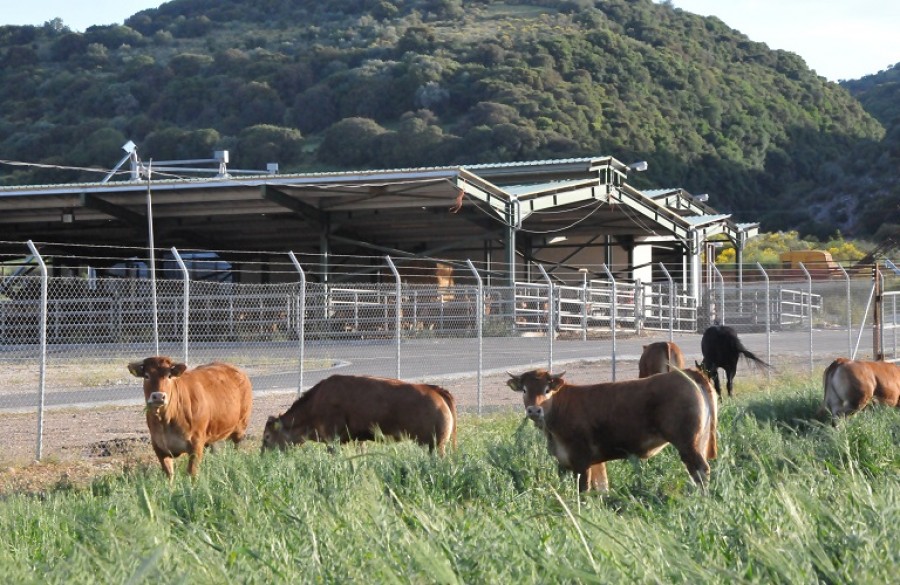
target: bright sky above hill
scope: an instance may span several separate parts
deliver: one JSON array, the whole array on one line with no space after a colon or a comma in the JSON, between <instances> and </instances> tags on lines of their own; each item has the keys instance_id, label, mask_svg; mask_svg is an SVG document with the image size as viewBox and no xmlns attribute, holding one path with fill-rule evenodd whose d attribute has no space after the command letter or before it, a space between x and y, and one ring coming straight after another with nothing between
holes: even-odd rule
<instances>
[{"instance_id":1,"label":"bright sky above hill","mask_svg":"<svg viewBox=\"0 0 900 585\"><path fill-rule=\"evenodd\" d=\"M854 79L889 68L900 60L900 2L888 0L672 0L673 5L686 11L706 16L713 15L755 41L766 43L770 48L788 50L801 56L810 68L830 80ZM57 17L73 30L83 31L90 26L120 23L137 11L158 6L164 2L158 0L0 0L0 24L25 24L38 25Z\"/></svg>"}]
</instances>

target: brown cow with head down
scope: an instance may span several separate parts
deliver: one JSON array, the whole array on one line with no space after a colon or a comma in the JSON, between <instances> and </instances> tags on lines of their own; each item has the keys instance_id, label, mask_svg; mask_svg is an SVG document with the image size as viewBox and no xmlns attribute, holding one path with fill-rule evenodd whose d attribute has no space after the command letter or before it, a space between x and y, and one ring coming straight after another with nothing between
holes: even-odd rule
<instances>
[{"instance_id":1,"label":"brown cow with head down","mask_svg":"<svg viewBox=\"0 0 900 585\"><path fill-rule=\"evenodd\" d=\"M174 363L169 357L151 357L128 365L129 373L144 380L143 386L146 405L146 417L153 448L166 475L171 479L174 474L174 459L184 453L189 455L188 472L196 477L205 446L229 438L236 444L244 438L249 421L252 405L252 385L246 374L235 366L223 363L210 363L188 371L184 363Z\"/></svg>"},{"instance_id":2,"label":"brown cow with head down","mask_svg":"<svg viewBox=\"0 0 900 585\"><path fill-rule=\"evenodd\" d=\"M562 375L552 375L545 370L533 370L511 378L507 384L515 391L522 392L527 415L546 435L549 450L563 467L579 474L579 489L583 491L591 489L607 491L608 483L605 462L635 456L646 460L670 443L677 449L692 479L702 486L710 474L707 460L717 456L717 400L708 378L696 369L688 369L655 375L647 378L590 385L570 385L563 380Z\"/></svg>"},{"instance_id":3,"label":"brown cow with head down","mask_svg":"<svg viewBox=\"0 0 900 585\"><path fill-rule=\"evenodd\" d=\"M643 351L639 361L639 378L644 378L657 373L663 373L671 371L674 369L684 369L684 357L678 345L673 342L663 341L665 342L656 342L643 346Z\"/></svg>"},{"instance_id":4,"label":"brown cow with head down","mask_svg":"<svg viewBox=\"0 0 900 585\"><path fill-rule=\"evenodd\" d=\"M457 414L455 400L450 392L438 386L410 383L395 379L345 375L333 375L314 386L297 399L285 413L278 417L270 416L266 424L263 437L263 450L274 447L284 448L290 444L301 444L307 440L329 442L336 439L343 443L354 440L374 440L378 434L397 439L408 437L443 455L448 439L456 443L456 422Z\"/></svg>"},{"instance_id":5,"label":"brown cow with head down","mask_svg":"<svg viewBox=\"0 0 900 585\"><path fill-rule=\"evenodd\" d=\"M832 417L846 416L863 409L869 402L874 401L890 406L900 407L900 368L891 363L880 361L851 360L846 358L836 358L826 369L823 374L824 396L824 403L820 411L828 410Z\"/></svg>"}]
</instances>

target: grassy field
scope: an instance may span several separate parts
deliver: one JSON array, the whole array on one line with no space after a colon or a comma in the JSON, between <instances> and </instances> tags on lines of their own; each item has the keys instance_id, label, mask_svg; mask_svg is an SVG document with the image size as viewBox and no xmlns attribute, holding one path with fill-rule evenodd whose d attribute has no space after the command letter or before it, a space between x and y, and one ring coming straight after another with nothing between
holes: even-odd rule
<instances>
[{"instance_id":1,"label":"grassy field","mask_svg":"<svg viewBox=\"0 0 900 585\"><path fill-rule=\"evenodd\" d=\"M720 414L720 457L712 463L711 485L705 494L693 487L673 448L644 463L616 462L609 464L610 494L577 496L573 476L559 474L538 432L519 415L462 416L458 449L442 460L409 443L347 446L334 455L320 445L260 455L256 445L222 449L204 459L200 478L193 483L184 476L185 459L180 460L178 479L170 485L157 467L136 466L124 473L102 477L85 488L61 487L36 495L7 494L0 503L0 582L22 583L694 583L896 583L900 556L900 409L872 408L834 428L811 418L821 399L818 380L782 379L771 388L725 401Z\"/></svg>"}]
</instances>

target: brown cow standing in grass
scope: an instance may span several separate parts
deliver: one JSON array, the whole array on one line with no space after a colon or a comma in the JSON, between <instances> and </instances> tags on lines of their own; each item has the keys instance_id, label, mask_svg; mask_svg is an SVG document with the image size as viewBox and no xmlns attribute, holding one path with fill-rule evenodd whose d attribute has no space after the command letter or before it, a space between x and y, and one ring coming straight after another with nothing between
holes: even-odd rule
<instances>
[{"instance_id":1,"label":"brown cow standing in grass","mask_svg":"<svg viewBox=\"0 0 900 585\"><path fill-rule=\"evenodd\" d=\"M820 412L827 410L832 417L847 416L863 409L869 402L874 401L890 406L900 407L900 368L891 363L880 361L851 360L846 358L836 358L826 369L823 374L824 402Z\"/></svg>"},{"instance_id":2,"label":"brown cow standing in grass","mask_svg":"<svg viewBox=\"0 0 900 585\"><path fill-rule=\"evenodd\" d=\"M188 371L184 363L174 363L169 357L151 357L128 365L129 373L144 380L143 386L146 405L146 417L153 448L166 475L171 479L174 475L174 459L184 453L189 455L188 471L192 477L197 475L205 446L229 438L237 445L245 436L252 408L252 385L246 374L235 366L223 363L210 363Z\"/></svg>"},{"instance_id":3,"label":"brown cow standing in grass","mask_svg":"<svg viewBox=\"0 0 900 585\"><path fill-rule=\"evenodd\" d=\"M662 342L656 342L643 346L643 351L639 361L639 378L644 378L657 373L665 373L677 369L684 369L684 357L678 345L673 342L666 341Z\"/></svg>"},{"instance_id":4,"label":"brown cow standing in grass","mask_svg":"<svg viewBox=\"0 0 900 585\"><path fill-rule=\"evenodd\" d=\"M345 375L333 375L318 383L298 398L286 412L278 417L270 416L265 427L262 446L263 450L275 447L283 449L289 444L301 444L306 441L330 442L337 439L341 442L374 440L378 434L397 439L410 438L443 456L448 439L456 446L457 414L455 399L449 391L434 385L410 383L395 379Z\"/></svg>"},{"instance_id":5,"label":"brown cow standing in grass","mask_svg":"<svg viewBox=\"0 0 900 585\"><path fill-rule=\"evenodd\" d=\"M717 456L717 398L707 377L695 368L654 375L647 378L590 385L570 385L563 380L562 375L553 375L545 370L533 370L511 378L507 384L515 391L522 392L527 416L545 433L549 450L561 466L578 474L580 491L594 489L607 491L608 483L605 462L635 456L646 460L670 443L676 448L692 479L702 486L708 478L709 468L707 460Z\"/></svg>"}]
</instances>

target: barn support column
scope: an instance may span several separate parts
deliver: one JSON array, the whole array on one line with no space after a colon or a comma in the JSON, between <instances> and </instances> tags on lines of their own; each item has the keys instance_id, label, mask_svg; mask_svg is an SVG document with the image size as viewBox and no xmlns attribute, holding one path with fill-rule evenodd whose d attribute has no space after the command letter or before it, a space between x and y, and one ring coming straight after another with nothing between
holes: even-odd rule
<instances>
[{"instance_id":1,"label":"barn support column","mask_svg":"<svg viewBox=\"0 0 900 585\"><path fill-rule=\"evenodd\" d=\"M516 234L518 223L518 219L516 211L517 201L513 200L507 203L505 222L506 228L504 247L504 260L506 264L508 292L506 296L506 306L503 313L510 318L513 324L515 323L515 293L516 271Z\"/></svg>"},{"instance_id":2,"label":"barn support column","mask_svg":"<svg viewBox=\"0 0 900 585\"><path fill-rule=\"evenodd\" d=\"M513 290L516 280L516 233L518 225L518 217L516 211L517 201L513 200L508 203L506 213L506 222L505 247L504 251L508 277L508 286Z\"/></svg>"}]
</instances>

